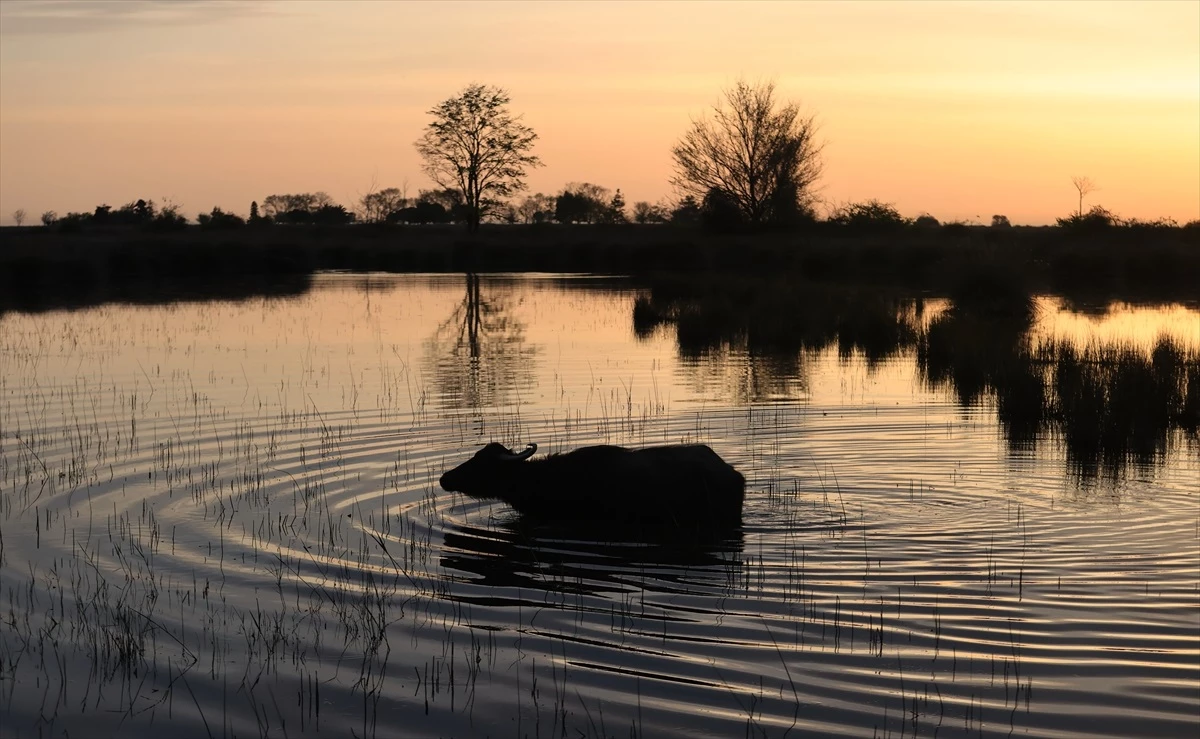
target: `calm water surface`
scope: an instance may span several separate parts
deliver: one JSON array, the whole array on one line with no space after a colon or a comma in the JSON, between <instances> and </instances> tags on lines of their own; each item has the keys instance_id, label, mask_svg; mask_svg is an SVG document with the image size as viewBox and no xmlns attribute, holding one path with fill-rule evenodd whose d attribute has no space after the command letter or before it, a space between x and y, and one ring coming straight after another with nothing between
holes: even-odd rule
<instances>
[{"instance_id":1,"label":"calm water surface","mask_svg":"<svg viewBox=\"0 0 1200 739\"><path fill-rule=\"evenodd\" d=\"M740 324L728 309L710 313L703 298L659 294L599 278L324 275L301 297L0 315L0 734L13 737L64 736L286 736L1195 736L1200 724L1200 453L1190 403L1200 397L1200 313L1185 307L1068 310L1061 301L1040 298L1026 319L975 319L939 300L829 309L829 329L815 311ZM742 531L715 541L640 540L621 531L529 528L504 507L440 491L438 476L491 440L554 452L589 444L708 443L748 478Z\"/></svg>"}]
</instances>

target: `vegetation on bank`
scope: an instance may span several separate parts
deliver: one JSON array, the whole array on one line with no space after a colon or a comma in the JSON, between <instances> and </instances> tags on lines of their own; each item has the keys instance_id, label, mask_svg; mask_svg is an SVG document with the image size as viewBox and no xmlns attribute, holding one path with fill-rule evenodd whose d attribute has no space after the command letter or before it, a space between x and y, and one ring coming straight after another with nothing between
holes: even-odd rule
<instances>
[{"instance_id":1,"label":"vegetation on bank","mask_svg":"<svg viewBox=\"0 0 1200 739\"><path fill-rule=\"evenodd\" d=\"M413 272L579 272L638 275L782 275L799 282L888 285L945 293L970 274L987 273L1023 292L1051 292L1080 297L1116 297L1131 300L1200 298L1200 229L1137 225L1100 228L945 226L878 230L822 221L798 232L752 233L713 233L694 226L566 225L493 226L469 236L453 226L398 227L328 226L252 228L224 231L191 227L167 232L115 226L97 227L69 233L33 228L0 231L0 310L57 303L62 296L105 295L121 285L152 282L159 291L219 280L305 275L322 270Z\"/></svg>"}]
</instances>

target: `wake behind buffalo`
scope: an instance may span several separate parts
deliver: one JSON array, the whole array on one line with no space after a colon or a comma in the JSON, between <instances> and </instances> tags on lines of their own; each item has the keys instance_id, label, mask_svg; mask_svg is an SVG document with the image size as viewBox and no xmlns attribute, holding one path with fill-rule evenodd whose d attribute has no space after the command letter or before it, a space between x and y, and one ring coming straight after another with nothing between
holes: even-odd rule
<instances>
[{"instance_id":1,"label":"wake behind buffalo","mask_svg":"<svg viewBox=\"0 0 1200 739\"><path fill-rule=\"evenodd\" d=\"M480 449L472 458L445 473L440 480L441 488L475 498L500 500L528 519L549 521L606 522L641 525L652 528L725 528L740 525L745 483L744 476L706 445L682 445L631 449L607 445L586 447L564 454L555 454L536 460L531 459L538 446L530 443L522 452L514 452L495 441Z\"/></svg>"}]
</instances>

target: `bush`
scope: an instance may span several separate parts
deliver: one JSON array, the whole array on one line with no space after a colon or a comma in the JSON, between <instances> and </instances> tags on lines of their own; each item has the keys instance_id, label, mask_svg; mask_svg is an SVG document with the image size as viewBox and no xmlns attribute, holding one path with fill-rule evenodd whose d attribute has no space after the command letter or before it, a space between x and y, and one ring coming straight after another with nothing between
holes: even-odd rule
<instances>
[{"instance_id":1,"label":"bush","mask_svg":"<svg viewBox=\"0 0 1200 739\"><path fill-rule=\"evenodd\" d=\"M1145 221L1134 218L1126 220L1120 222L1119 225L1125 228L1141 231L1165 231L1179 228L1178 223L1172 219L1168 218L1161 218L1149 221Z\"/></svg>"},{"instance_id":2,"label":"bush","mask_svg":"<svg viewBox=\"0 0 1200 739\"><path fill-rule=\"evenodd\" d=\"M202 229L211 230L219 230L240 228L246 224L245 220L235 214L223 212L219 207L214 207L210 214L200 214L197 218L198 223Z\"/></svg>"},{"instance_id":3,"label":"bush","mask_svg":"<svg viewBox=\"0 0 1200 739\"><path fill-rule=\"evenodd\" d=\"M169 204L163 206L150 222L150 226L153 230L160 231L166 231L181 230L186 228L188 219L179 212L179 205Z\"/></svg>"},{"instance_id":4,"label":"bush","mask_svg":"<svg viewBox=\"0 0 1200 739\"><path fill-rule=\"evenodd\" d=\"M1059 227L1068 229L1086 231L1104 230L1119 225L1120 221L1115 214L1098 205L1093 207L1085 214L1073 214L1065 218L1059 218L1055 220Z\"/></svg>"},{"instance_id":5,"label":"bush","mask_svg":"<svg viewBox=\"0 0 1200 739\"><path fill-rule=\"evenodd\" d=\"M633 220L639 224L664 223L669 220L670 215L664 206L643 201L639 201L634 204L633 209Z\"/></svg>"},{"instance_id":6,"label":"bush","mask_svg":"<svg viewBox=\"0 0 1200 739\"><path fill-rule=\"evenodd\" d=\"M872 199L864 202L847 204L836 208L828 219L829 223L862 231L879 231L898 230L910 224L909 220L900 215L892 204Z\"/></svg>"},{"instance_id":7,"label":"bush","mask_svg":"<svg viewBox=\"0 0 1200 739\"><path fill-rule=\"evenodd\" d=\"M84 226L92 221L92 214L76 212L70 212L65 216L58 219L54 222L59 231L65 233L72 233L80 231Z\"/></svg>"}]
</instances>

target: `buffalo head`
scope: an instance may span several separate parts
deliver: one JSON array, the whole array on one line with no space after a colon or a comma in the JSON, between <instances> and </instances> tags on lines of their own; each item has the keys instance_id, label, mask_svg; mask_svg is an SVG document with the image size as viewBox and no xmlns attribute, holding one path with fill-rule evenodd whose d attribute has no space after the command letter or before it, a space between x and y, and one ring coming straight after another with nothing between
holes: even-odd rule
<instances>
[{"instance_id":1,"label":"buffalo head","mask_svg":"<svg viewBox=\"0 0 1200 739\"><path fill-rule=\"evenodd\" d=\"M498 488L502 488L516 465L532 456L538 447L532 442L521 452L514 452L499 443L494 442L488 444L480 450L470 459L442 475L440 479L440 486L446 491L463 493L477 498L495 497Z\"/></svg>"}]
</instances>

